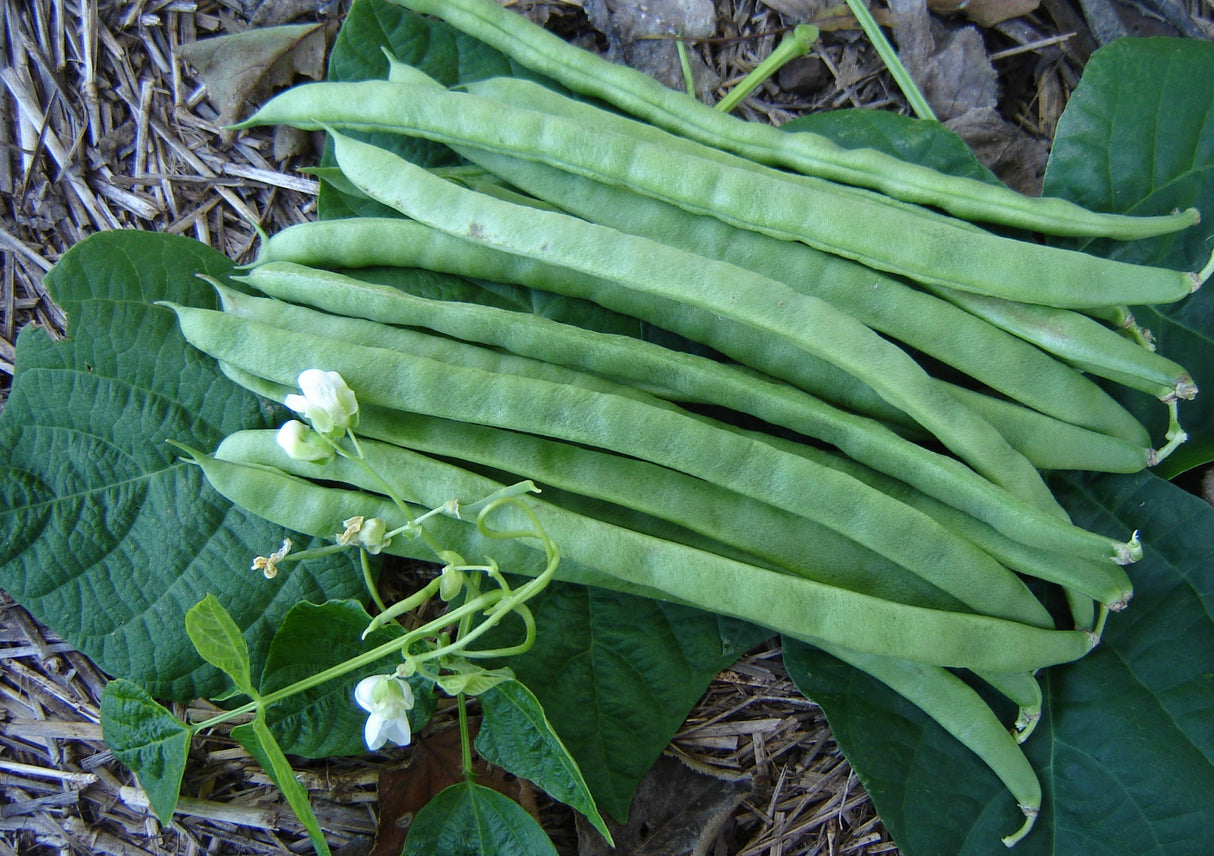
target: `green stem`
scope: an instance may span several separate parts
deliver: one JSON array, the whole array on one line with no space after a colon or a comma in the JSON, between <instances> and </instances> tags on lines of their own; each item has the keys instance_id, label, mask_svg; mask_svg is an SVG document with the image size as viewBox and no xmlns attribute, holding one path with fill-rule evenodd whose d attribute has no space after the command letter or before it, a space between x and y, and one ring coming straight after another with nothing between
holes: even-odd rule
<instances>
[{"instance_id":1,"label":"green stem","mask_svg":"<svg viewBox=\"0 0 1214 856\"><path fill-rule=\"evenodd\" d=\"M877 23L865 5L863 0L846 0L848 6L906 98L917 118L935 121L936 117L925 98L916 85Z\"/></svg>"},{"instance_id":2,"label":"green stem","mask_svg":"<svg viewBox=\"0 0 1214 856\"><path fill-rule=\"evenodd\" d=\"M694 79L685 42L681 39L676 39L675 44L679 59L686 92L690 97L695 98L696 94Z\"/></svg>"},{"instance_id":3,"label":"green stem","mask_svg":"<svg viewBox=\"0 0 1214 856\"><path fill-rule=\"evenodd\" d=\"M379 594L377 586L372 576L368 554L365 549L360 549L360 558L364 582L370 596L376 607L378 612L381 614L388 609Z\"/></svg>"},{"instance_id":4,"label":"green stem","mask_svg":"<svg viewBox=\"0 0 1214 856\"><path fill-rule=\"evenodd\" d=\"M818 28L809 24L799 24L784 38L771 54L757 66L716 105L715 109L724 113L730 112L747 96L756 88L773 75L786 63L811 51L820 34Z\"/></svg>"},{"instance_id":5,"label":"green stem","mask_svg":"<svg viewBox=\"0 0 1214 856\"><path fill-rule=\"evenodd\" d=\"M466 707L466 696L462 692L457 695L457 702L462 754L462 771L466 780L471 781L474 777L471 742Z\"/></svg>"}]
</instances>

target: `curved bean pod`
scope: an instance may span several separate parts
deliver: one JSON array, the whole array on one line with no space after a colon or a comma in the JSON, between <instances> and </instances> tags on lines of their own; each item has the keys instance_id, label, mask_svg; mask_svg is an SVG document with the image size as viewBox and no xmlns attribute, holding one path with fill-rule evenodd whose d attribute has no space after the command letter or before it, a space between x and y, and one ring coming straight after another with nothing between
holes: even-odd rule
<instances>
[{"instance_id":1,"label":"curved bean pod","mask_svg":"<svg viewBox=\"0 0 1214 856\"><path fill-rule=\"evenodd\" d=\"M341 374L363 403L546 436L626 454L717 483L722 487L813 520L875 551L964 600L986 596L975 588L989 587L1010 600L1017 598L1018 586L1001 586L1004 571L989 556L919 512L842 473L691 416L649 406L635 400L528 378L504 376L429 360L402 353L347 344L234 318L225 313L174 306L186 339L213 357L278 383L289 384L307 367L321 367Z\"/></svg>"},{"instance_id":2,"label":"curved bean pod","mask_svg":"<svg viewBox=\"0 0 1214 856\"><path fill-rule=\"evenodd\" d=\"M591 181L538 163L490 153L461 149L461 153L514 185L586 219L742 267L781 282L798 291L824 299L870 327L958 369L990 387L1054 418L1142 444L1148 442L1145 431L1135 418L1092 381L1015 336L947 302L864 267L798 243L780 241L755 232L735 229L712 217L691 214L669 204L614 186Z\"/></svg>"},{"instance_id":3,"label":"curved bean pod","mask_svg":"<svg viewBox=\"0 0 1214 856\"><path fill-rule=\"evenodd\" d=\"M474 305L424 300L388 287L287 263L273 262L255 268L243 281L255 288L283 300L305 302L327 312L370 318L388 324L428 327L449 336L499 347L539 359L599 372L635 383L659 377L683 399L723 406L831 444L849 455L985 522L1009 537L1042 549L1107 559L1124 555L1128 547L1090 534L996 487L954 459L909 442L877 422L832 407L796 389L744 369L626 337L601 334L530 315Z\"/></svg>"},{"instance_id":4,"label":"curved bean pod","mask_svg":"<svg viewBox=\"0 0 1214 856\"><path fill-rule=\"evenodd\" d=\"M752 622L796 638L814 637L862 651L899 656L931 664L997 672L1029 671L1082 657L1095 645L1094 636L1083 632L1044 629L983 615L947 612L899 604L748 565L567 512L536 499L527 500L564 557L556 577L683 603ZM287 472L275 473L272 463L323 479L358 475L363 469L337 458L337 470L293 461L265 446L270 457L243 464L201 456L198 462L211 484L222 494L253 513L294 530L333 537L342 519L358 512L382 517L392 525L401 514L384 499L362 492L323 487ZM397 482L393 487L416 498L421 507L438 507L450 499L478 499L504 487L499 483L397 447L367 453L377 471ZM466 555L491 555L512 571L527 573L542 552L519 543L478 541L471 525L439 516L426 521L437 539ZM407 539L394 539L387 552L414 557L420 545ZM504 529L525 527L520 513L503 508L499 525ZM242 431L223 441L224 454L237 457Z\"/></svg>"},{"instance_id":5,"label":"curved bean pod","mask_svg":"<svg viewBox=\"0 0 1214 856\"><path fill-rule=\"evenodd\" d=\"M1002 839L1005 846L1012 847L1032 829L1041 806L1042 792L1037 775L1015 740L982 698L959 678L946 670L892 656L878 656L849 650L827 642L811 642L826 652L879 680L922 710L987 764L1009 790L1026 818L1020 829Z\"/></svg>"},{"instance_id":6,"label":"curved bean pod","mask_svg":"<svg viewBox=\"0 0 1214 856\"><path fill-rule=\"evenodd\" d=\"M942 389L904 352L833 306L741 269L670 248L662 244L552 212L529 210L457 188L391 153L341 135L333 135L338 164L356 185L398 210L443 231L527 257L548 261L615 281L628 290L694 306L730 321L756 338L781 340L834 364L863 381L937 437L949 449L993 481L1047 509L1063 514L1030 462L1010 447L995 428ZM656 324L669 319L646 318Z\"/></svg>"},{"instance_id":7,"label":"curved bean pod","mask_svg":"<svg viewBox=\"0 0 1214 856\"><path fill-rule=\"evenodd\" d=\"M641 193L785 240L796 240L913 279L1044 304L1076 307L1128 303L1169 303L1185 297L1201 284L1194 274L1116 262L1082 253L1003 238L965 225L956 227L947 219L883 204L880 197L846 190L814 178L731 167L681 152L672 157L660 145L594 128L550 114L513 107L464 93L440 91L430 86L365 80L357 83L316 83L297 86L279 95L237 127L283 123L308 130L330 127L413 134L448 144L464 145L544 160L554 166L605 181L623 183Z\"/></svg>"},{"instance_id":8,"label":"curved bean pod","mask_svg":"<svg viewBox=\"0 0 1214 856\"><path fill-rule=\"evenodd\" d=\"M644 120L710 146L721 147L754 160L876 190L907 201L941 207L961 217L1060 235L1085 235L1132 239L1176 231L1199 221L1196 210L1155 218L1135 218L1092 212L1061 199L1034 198L972 180L949 177L868 149L848 150L817 134L789 133L730 117L665 87L643 73L607 61L575 47L490 0L392 0L407 8L442 18L456 28L497 49L528 68L562 83L573 91L600 99Z\"/></svg>"},{"instance_id":9,"label":"curved bean pod","mask_svg":"<svg viewBox=\"0 0 1214 856\"><path fill-rule=\"evenodd\" d=\"M781 378L833 404L921 434L925 433L905 413L881 399L872 389L828 361L770 339L753 337L745 330L720 324L717 315L676 301L636 293L602 277L591 276L540 260L525 258L457 238L417 222L398 218L352 218L296 224L271 236L262 243L254 269L279 261L319 268L356 268L366 266L421 268L457 274L466 277L508 282L580 299L577 295L593 295L603 302L608 294L616 312L635 317L648 317L654 326L672 330L692 340L707 344L745 364L761 366L767 374Z\"/></svg>"},{"instance_id":10,"label":"curved bean pod","mask_svg":"<svg viewBox=\"0 0 1214 856\"><path fill-rule=\"evenodd\" d=\"M1054 308L1002 300L948 289L932 288L938 295L971 313L1055 355L1082 370L1160 398L1164 402L1195 397L1198 390L1189 372L1177 363L1137 343L1084 314Z\"/></svg>"}]
</instances>

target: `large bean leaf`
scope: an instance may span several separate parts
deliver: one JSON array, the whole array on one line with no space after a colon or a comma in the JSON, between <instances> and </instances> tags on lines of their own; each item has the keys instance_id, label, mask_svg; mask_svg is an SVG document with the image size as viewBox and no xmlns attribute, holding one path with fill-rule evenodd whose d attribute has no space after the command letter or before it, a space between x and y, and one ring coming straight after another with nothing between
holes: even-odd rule
<instances>
[{"instance_id":1,"label":"large bean leaf","mask_svg":"<svg viewBox=\"0 0 1214 856\"><path fill-rule=\"evenodd\" d=\"M1148 556L1132 568L1137 594L1128 611L1111 619L1102 647L1073 666L1050 669L1044 677L1046 718L1025 747L1047 790L1039 828L1016 848L1018 853L1197 854L1207 850L1201 831L1212 817L1208 795L1214 785L1214 682L1208 664L1214 648L1211 608L1214 514L1208 506L1153 474L1129 477L1095 476L1059 480L1060 496L1081 526L1142 528ZM1096 54L1061 125L1045 190L1103 210L1155 213L1194 203L1214 212L1214 199L1209 199L1214 141L1213 45L1134 40ZM805 645L789 644L785 660L799 687L824 707L842 749L869 790L885 822L906 854L985 854L1001 849L997 839L1016 828L1021 818L1011 799L986 766L919 711L873 679ZM889 133L890 122L849 110L802 125L847 145L873 147L953 173L975 174L946 139L933 146L924 136L951 134L919 122L910 134ZM1134 312L1160 335L1159 349L1201 377L1214 371L1214 313L1208 292L1200 292L1175 307ZM1194 268L1179 239L1163 239L1136 247L1093 243L1082 248L1139 261ZM1214 427L1214 416L1201 408L1201 396L1180 411L1200 450ZM1160 430L1160 403L1126 392L1123 399ZM1214 225L1210 217L1187 237L1214 249ZM1071 110L1093 111L1107 120L1086 123L1070 119ZM1173 150L1188 146L1188 164Z\"/></svg>"},{"instance_id":2,"label":"large bean leaf","mask_svg":"<svg viewBox=\"0 0 1214 856\"><path fill-rule=\"evenodd\" d=\"M527 654L508 660L517 677L538 699L552 726L576 762L600 809L622 822L626 819L635 787L661 753L716 674L747 649L768 636L768 631L692 609L608 591L554 583L532 604L537 624L537 642Z\"/></svg>"},{"instance_id":3,"label":"large bean leaf","mask_svg":"<svg viewBox=\"0 0 1214 856\"><path fill-rule=\"evenodd\" d=\"M1179 39L1120 39L1094 54L1063 115L1045 177L1044 192L1068 198L1098 210L1139 214L1165 213L1178 208L1197 207L1204 219L1199 226L1171 236L1122 244L1100 241L1075 244L1086 251L1119 259L1186 270L1199 270L1214 251L1214 43ZM1192 439L1160 467L1168 476L1214 460L1214 290L1208 287L1174 305L1132 308L1137 320L1157 336L1159 350L1188 369L1204 393L1181 406L1181 420ZM1166 410L1148 396L1123 391L1116 394L1160 437L1166 424Z\"/></svg>"},{"instance_id":4,"label":"large bean leaf","mask_svg":"<svg viewBox=\"0 0 1214 856\"><path fill-rule=\"evenodd\" d=\"M1120 477L1067 477L1057 486L1064 503L1080 525L1141 526L1147 541L1146 557L1133 567L1136 595L1129 610L1110 619L1101 646L1076 664L1047 670L1043 682L1045 701L1043 720L1024 747L1044 783L1045 803L1036 829L1014 851L1025 856L1088 854L1195 856L1209 852L1206 833L1214 811L1214 675L1209 665L1214 646L1214 508L1156 476L1143 474ZM874 680L813 649L789 643L784 660L799 688L823 705L837 741L870 792L882 818L907 856L982 856L999 850L998 838L1019 826L1019 811L993 774L925 715Z\"/></svg>"},{"instance_id":5,"label":"large bean leaf","mask_svg":"<svg viewBox=\"0 0 1214 856\"><path fill-rule=\"evenodd\" d=\"M270 583L248 567L252 556L276 550L286 533L232 506L208 486L197 468L182 462L165 441L171 439L209 450L233 430L270 425L262 404L220 375L214 361L193 351L180 336L172 312L152 305L160 298L211 307L215 298L196 273L224 277L233 263L201 243L175 236L140 232L109 232L93 236L68 251L45 280L57 303L69 314L70 339L55 343L42 329L26 328L19 337L13 387L0 421L0 586L109 673L141 683L156 696L187 699L221 692L226 679L199 657L185 632L185 612L212 592L237 620L256 663L261 661L277 623L295 601L354 596L362 587L360 573L344 558L304 563Z\"/></svg>"}]
</instances>

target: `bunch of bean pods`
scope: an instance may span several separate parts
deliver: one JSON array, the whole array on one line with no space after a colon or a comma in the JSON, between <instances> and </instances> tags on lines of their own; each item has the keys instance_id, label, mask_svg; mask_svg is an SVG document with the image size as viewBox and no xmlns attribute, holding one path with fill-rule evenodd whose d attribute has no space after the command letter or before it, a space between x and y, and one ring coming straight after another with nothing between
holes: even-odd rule
<instances>
[{"instance_id":1,"label":"bunch of bean pods","mask_svg":"<svg viewBox=\"0 0 1214 856\"><path fill-rule=\"evenodd\" d=\"M388 80L300 85L274 98L245 123L330 130L337 166L323 177L402 216L308 222L267 237L239 292L218 284L222 311L175 307L186 337L244 386L281 403L309 367L339 372L359 397L365 455L383 479L421 509L489 494L523 478L543 487L533 506L562 553L561 577L734 615L822 647L901 692L982 757L1005 783L1027 818L1008 846L1027 834L1042 800L1037 777L1019 747L1041 710L1038 669L1079 658L1096 645L1108 611L1124 608L1133 590L1124 567L1142 555L1136 532L1095 533L1073 525L1045 485L1042 470L1140 471L1184 440L1175 407L1197 392L1185 369L1114 328L1124 305L1179 301L1210 275L1132 265L998 235L975 222L1056 234L1135 239L1191 227L1197 212L1138 218L1091 212L1060 200L1040 199L732 118L561 41L490 0L398 0L417 12L434 14L608 109L520 79L486 79L452 90L395 61ZM379 481L341 459L326 466L289 459L270 432L240 432L202 463L211 483L241 506L299 531L331 536L340 519L358 514L400 522ZM416 136L449 145L470 164L453 176L427 170L360 139L369 132ZM1157 451L1147 431L1093 380L1095 376L1153 394L1170 408L1172 427ZM434 523L468 555L491 554L521 570L541 557L524 542L488 544L475 526L443 516ZM563 319L500 307L500 289L566 298ZM968 670L1021 709L1010 729L957 670ZM430 271L407 291L369 275L385 268ZM418 543L398 538L388 550L427 559ZM1049 592L1065 593L1065 615L1042 605ZM622 322L610 331L581 321L608 316Z\"/></svg>"}]
</instances>

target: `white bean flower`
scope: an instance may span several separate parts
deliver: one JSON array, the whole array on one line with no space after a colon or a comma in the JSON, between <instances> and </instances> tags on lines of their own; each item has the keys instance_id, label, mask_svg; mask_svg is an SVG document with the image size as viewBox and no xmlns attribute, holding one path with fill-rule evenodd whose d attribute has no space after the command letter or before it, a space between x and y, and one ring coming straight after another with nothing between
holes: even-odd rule
<instances>
[{"instance_id":1,"label":"white bean flower","mask_svg":"<svg viewBox=\"0 0 1214 856\"><path fill-rule=\"evenodd\" d=\"M378 750L389 741L400 746L407 746L411 739L411 731L407 715L414 705L414 696L410 685L403 679L394 675L376 675L360 680L355 689L355 701L369 714L364 733L366 744L371 751Z\"/></svg>"},{"instance_id":2,"label":"white bean flower","mask_svg":"<svg viewBox=\"0 0 1214 856\"><path fill-rule=\"evenodd\" d=\"M342 434L348 429L357 427L359 407L354 393L338 373L309 368L300 374L297 381L303 395L289 395L284 398L284 404L304 417L318 433L330 436Z\"/></svg>"}]
</instances>

